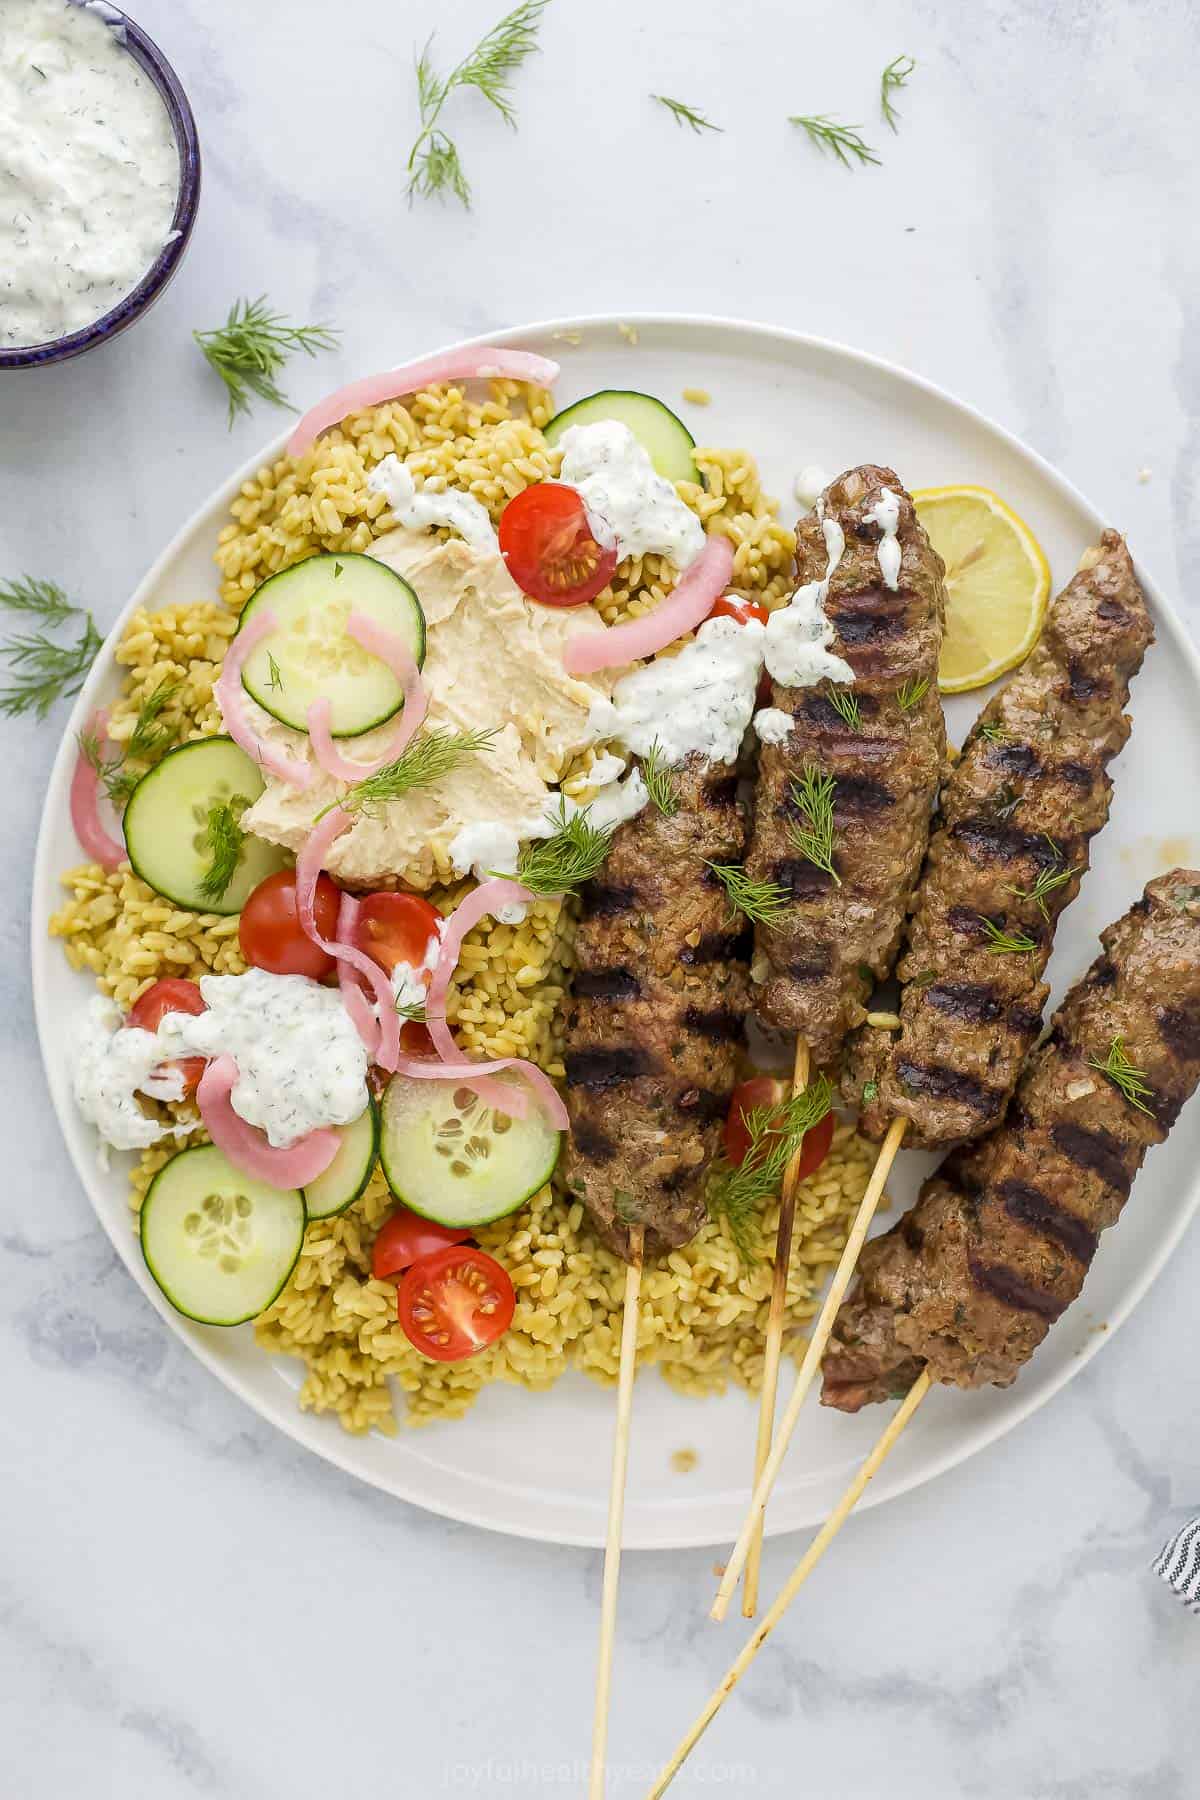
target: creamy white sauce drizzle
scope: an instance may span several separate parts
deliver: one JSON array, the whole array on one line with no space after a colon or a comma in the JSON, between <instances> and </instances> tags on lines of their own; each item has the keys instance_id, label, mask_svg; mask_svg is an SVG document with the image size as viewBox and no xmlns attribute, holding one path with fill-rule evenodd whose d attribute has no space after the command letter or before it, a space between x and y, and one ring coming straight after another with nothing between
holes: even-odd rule
<instances>
[{"instance_id":1,"label":"creamy white sauce drizzle","mask_svg":"<svg viewBox=\"0 0 1200 1800\"><path fill-rule=\"evenodd\" d=\"M4 0L0 7L0 349L41 344L80 330L106 314L137 285L168 239L179 188L179 159L167 112L152 82L97 13L57 0Z\"/></svg>"},{"instance_id":2,"label":"creamy white sauce drizzle","mask_svg":"<svg viewBox=\"0 0 1200 1800\"><path fill-rule=\"evenodd\" d=\"M794 725L794 721L791 715L781 709L775 708L765 708L754 715L753 727L761 743L779 745L786 741Z\"/></svg>"},{"instance_id":3,"label":"creamy white sauce drizzle","mask_svg":"<svg viewBox=\"0 0 1200 1800\"><path fill-rule=\"evenodd\" d=\"M795 478L794 487L795 498L805 510L811 510L825 489L829 486L830 478L826 471L819 465L811 464L805 466Z\"/></svg>"},{"instance_id":4,"label":"creamy white sauce drizzle","mask_svg":"<svg viewBox=\"0 0 1200 1800\"><path fill-rule=\"evenodd\" d=\"M897 536L900 513L899 496L884 487L875 506L864 515L866 521L879 527L882 534L877 546L877 559L881 574L888 589L897 590L903 554Z\"/></svg>"},{"instance_id":5,"label":"creamy white sauce drizzle","mask_svg":"<svg viewBox=\"0 0 1200 1800\"><path fill-rule=\"evenodd\" d=\"M562 435L561 483L575 487L583 498L594 537L607 548L616 548L621 558L659 553L682 571L696 559L704 547L705 532L698 518L680 499L673 485L654 470L650 457L626 426L615 421L600 421L570 428Z\"/></svg>"},{"instance_id":6,"label":"creamy white sauce drizzle","mask_svg":"<svg viewBox=\"0 0 1200 1800\"><path fill-rule=\"evenodd\" d=\"M412 530L446 527L457 533L474 549L498 552L498 539L487 510L474 496L457 490L432 488L428 484L418 490L412 471L393 454L388 454L369 473L368 486L383 494L398 523Z\"/></svg>"},{"instance_id":7,"label":"creamy white sauce drizzle","mask_svg":"<svg viewBox=\"0 0 1200 1800\"><path fill-rule=\"evenodd\" d=\"M599 736L614 738L638 755L647 756L655 744L663 761L675 766L692 754L711 764L735 762L753 711L765 640L764 627L754 619L743 625L725 617L707 620L677 655L660 657L631 671L616 682L611 701L601 698L593 705L590 716Z\"/></svg>"},{"instance_id":8,"label":"creamy white sauce drizzle","mask_svg":"<svg viewBox=\"0 0 1200 1800\"><path fill-rule=\"evenodd\" d=\"M827 649L834 638L834 628L824 613L824 602L845 548L844 533L838 521L824 517L823 501L818 499L816 508L826 548L828 562L822 580L802 585L793 595L788 605L771 613L766 626L765 666L774 681L789 687L809 687L826 678L839 683L853 683L854 677L850 664Z\"/></svg>"},{"instance_id":9,"label":"creamy white sauce drizzle","mask_svg":"<svg viewBox=\"0 0 1200 1800\"><path fill-rule=\"evenodd\" d=\"M424 1006L428 987L427 975L436 969L440 955L441 944L440 935L431 935L427 943L424 959L418 966L399 960L392 970L392 989L397 1009Z\"/></svg>"},{"instance_id":10,"label":"creamy white sauce drizzle","mask_svg":"<svg viewBox=\"0 0 1200 1800\"><path fill-rule=\"evenodd\" d=\"M350 1123L366 1106L367 1053L336 988L326 988L302 976L272 974L252 968L240 976L203 976L198 985L209 1010L199 1015L168 1013L153 1034L122 1025L119 1010L109 1001L92 1001L83 1027L73 1078L75 1101L106 1142L121 1150L142 1147L181 1130L145 1117L133 1097L139 1092L176 1100L182 1092L176 1075L170 1094L153 1081L152 1069L181 1056L232 1056L240 1071L230 1097L234 1109L246 1122L261 1129L274 1147L288 1147L318 1127Z\"/></svg>"}]
</instances>

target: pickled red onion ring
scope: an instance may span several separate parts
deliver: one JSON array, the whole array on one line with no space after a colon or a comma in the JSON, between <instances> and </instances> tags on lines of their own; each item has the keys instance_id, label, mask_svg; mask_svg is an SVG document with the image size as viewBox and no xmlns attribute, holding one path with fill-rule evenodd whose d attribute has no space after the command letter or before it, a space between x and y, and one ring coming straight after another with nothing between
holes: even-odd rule
<instances>
[{"instance_id":1,"label":"pickled red onion ring","mask_svg":"<svg viewBox=\"0 0 1200 1800\"><path fill-rule=\"evenodd\" d=\"M287 1148L272 1147L263 1133L245 1120L232 1108L231 1093L239 1074L234 1058L226 1055L209 1062L197 1088L197 1100L201 1118L213 1142L238 1169L277 1188L296 1189L311 1183L330 1166L341 1144L337 1133L331 1126L313 1130Z\"/></svg>"},{"instance_id":2,"label":"pickled red onion ring","mask_svg":"<svg viewBox=\"0 0 1200 1800\"><path fill-rule=\"evenodd\" d=\"M254 649L279 626L277 618L269 609L257 614L233 636L226 652L220 676L213 689L228 733L246 754L280 780L300 789L309 787L313 772L306 764L288 756L258 736L246 710L241 678L243 666Z\"/></svg>"},{"instance_id":3,"label":"pickled red onion ring","mask_svg":"<svg viewBox=\"0 0 1200 1800\"><path fill-rule=\"evenodd\" d=\"M403 689L403 711L384 751L369 763L358 763L342 755L330 731L331 704L327 697L319 697L308 708L308 726L310 741L319 766L336 779L351 783L370 776L397 759L425 720L429 701L420 677L420 669L403 639L360 612L351 612L346 631L361 646L388 666Z\"/></svg>"},{"instance_id":4,"label":"pickled red onion ring","mask_svg":"<svg viewBox=\"0 0 1200 1800\"><path fill-rule=\"evenodd\" d=\"M354 413L415 392L435 384L459 380L500 377L527 382L544 388L552 385L559 374L559 364L534 353L498 347L482 346L449 351L350 383L332 393L302 416L287 444L288 454L296 458L309 449L320 434Z\"/></svg>"},{"instance_id":5,"label":"pickled red onion ring","mask_svg":"<svg viewBox=\"0 0 1200 1800\"><path fill-rule=\"evenodd\" d=\"M347 962L339 960L337 966L340 993L347 1013L358 1032L369 1057L374 1059L378 1051L380 1038L379 1026L362 987L360 978ZM359 912L359 902L351 895L342 893L336 927L338 941L348 944L352 941Z\"/></svg>"},{"instance_id":6,"label":"pickled red onion ring","mask_svg":"<svg viewBox=\"0 0 1200 1800\"><path fill-rule=\"evenodd\" d=\"M484 1065L456 1062L462 1054L446 1022L445 1005L450 983L465 936L483 918L508 905L532 903L537 897L516 880L495 878L478 885L443 923L438 961L429 988L426 1009L427 1027L447 1071L453 1062L465 1084L473 1088L487 1104L514 1117L524 1117L524 1097L507 1085L479 1079L508 1066L520 1072L529 1083L550 1124L560 1131L568 1128L569 1120L561 1096L543 1070L527 1059L510 1059Z\"/></svg>"},{"instance_id":7,"label":"pickled red onion ring","mask_svg":"<svg viewBox=\"0 0 1200 1800\"><path fill-rule=\"evenodd\" d=\"M99 811L100 781L98 772L80 746L70 786L70 814L73 827L80 846L91 859L108 871L114 870L126 859L127 853L124 843L116 840L103 823ZM88 722L84 730L93 736L102 749L108 742L106 709L99 709Z\"/></svg>"},{"instance_id":8,"label":"pickled red onion ring","mask_svg":"<svg viewBox=\"0 0 1200 1800\"><path fill-rule=\"evenodd\" d=\"M599 632L582 633L572 638L563 649L563 665L571 675L585 675L607 668L626 665L651 656L703 622L729 582L733 566L733 546L727 538L710 534L699 557L686 569L670 595L652 613L628 623Z\"/></svg>"},{"instance_id":9,"label":"pickled red onion ring","mask_svg":"<svg viewBox=\"0 0 1200 1800\"><path fill-rule=\"evenodd\" d=\"M325 940L318 930L315 915L315 898L317 882L330 847L339 835L352 824L351 816L342 807L334 807L315 824L297 857L296 868L296 896L297 912L302 928L313 943L340 963L345 963L365 977L379 1010L379 1043L374 1055L379 1066L390 1073L396 1069L399 1056L399 1023L392 987L385 972L370 958L350 944L337 940Z\"/></svg>"}]
</instances>

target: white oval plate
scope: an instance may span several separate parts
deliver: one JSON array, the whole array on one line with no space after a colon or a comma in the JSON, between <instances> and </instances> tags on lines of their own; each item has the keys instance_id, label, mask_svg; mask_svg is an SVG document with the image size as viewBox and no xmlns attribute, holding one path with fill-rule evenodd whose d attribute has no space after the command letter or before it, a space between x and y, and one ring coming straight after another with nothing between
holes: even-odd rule
<instances>
[{"instance_id":1,"label":"white oval plate","mask_svg":"<svg viewBox=\"0 0 1200 1800\"><path fill-rule=\"evenodd\" d=\"M38 1025L52 1098L77 1171L97 1214L134 1279L171 1328L226 1385L295 1440L379 1488L453 1518L521 1536L591 1547L603 1544L614 1395L573 1374L543 1395L496 1384L463 1421L358 1439L296 1407L297 1367L257 1351L250 1327L226 1331L195 1325L170 1310L146 1272L130 1225L123 1158L106 1175L70 1097L68 1072L72 1022L92 987L46 938L46 921L60 900L59 874L80 860L68 818L68 790L76 734L86 713L117 690L117 670L106 647L80 696L52 772L35 867L31 954ZM865 460L893 465L910 488L965 481L993 486L1028 520L1050 558L1057 590L1105 522L1068 483L1033 452L970 408L922 380L867 355L779 329L698 317L635 316L636 346L610 317L554 321L479 339L541 350L563 362L558 394L564 403L602 387L641 388L675 406L702 442L749 447L790 523L795 472L814 461L832 473ZM1013 1390L964 1394L936 1390L872 1486L866 1504L877 1504L935 1476L1011 1429L1063 1386L1128 1314L1170 1255L1200 1199L1200 1106L1192 1106L1148 1164L1124 1218L1104 1239L1082 1301L1065 1316ZM1159 637L1133 692L1136 729L1115 770L1115 805L1079 898L1065 917L1050 972L1057 996L1094 956L1098 929L1125 909L1151 875L1172 863L1200 860L1200 848L1185 836L1178 797L1200 791L1200 664L1184 630L1141 566ZM636 1386L625 1535L629 1547L671 1548L729 1541L741 1523L753 1453L755 1407L741 1391L702 1401L679 1396L652 1370ZM848 1418L812 1405L805 1414L767 1518L776 1534L821 1520L882 1427L885 1408ZM281 436L207 501L149 571L114 630L111 647L132 608L216 595L213 547L238 485L284 446ZM931 1158L904 1154L890 1189L906 1205ZM960 740L981 697L953 700L948 710L953 735ZM697 1453L690 1473L674 1472L670 1455L681 1448ZM711 392L710 407L688 406L681 390L698 386ZM577 348L552 335L569 328L584 334Z\"/></svg>"}]
</instances>

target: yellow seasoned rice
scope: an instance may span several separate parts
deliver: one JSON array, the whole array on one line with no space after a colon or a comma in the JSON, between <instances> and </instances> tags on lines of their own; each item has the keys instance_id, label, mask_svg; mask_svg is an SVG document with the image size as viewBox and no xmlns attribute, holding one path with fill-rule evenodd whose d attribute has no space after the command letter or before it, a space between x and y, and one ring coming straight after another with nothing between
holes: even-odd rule
<instances>
[{"instance_id":1,"label":"yellow seasoned rice","mask_svg":"<svg viewBox=\"0 0 1200 1800\"><path fill-rule=\"evenodd\" d=\"M510 1218L479 1231L479 1242L509 1269L519 1298L513 1326L499 1343L467 1362L441 1365L422 1359L395 1325L395 1286L370 1279L370 1244L392 1201L378 1171L361 1200L340 1218L312 1224L290 1284L256 1328L264 1348L300 1357L307 1367L300 1406L335 1413L347 1431L396 1430L392 1383L404 1391L411 1423L462 1415L485 1384L498 1379L544 1389L571 1367L607 1383L616 1378L624 1265L593 1236L580 1203L547 1187ZM216 549L224 604L200 603L135 614L116 653L128 673L109 725L114 740L127 739L141 701L163 682L174 688L163 717L180 740L221 730L212 687L240 608L265 576L318 550L363 550L393 522L382 497L366 484L371 466L394 451L423 483L435 478L476 495L495 519L510 495L558 470L559 457L541 435L551 410L548 395L531 393L526 412L515 383L495 382L487 402L470 401L457 387L433 391L353 416L297 461L283 457L244 485ZM656 1362L672 1385L693 1395L759 1384L770 1287L769 1261L745 1269L723 1223L708 1223L689 1245L644 1271L639 1324L641 1362ZM175 909L124 867L112 874L88 864L63 877L70 897L50 923L74 968L88 969L123 1008L159 977L241 972L238 920ZM467 938L447 1009L464 1047L492 1055L526 1055L561 1076L560 1014L571 966L574 917L570 906L540 901L519 927L486 921ZM788 593L792 543L746 452L704 448L695 454L707 488L681 484L680 492L707 525L735 543L734 586L773 606ZM843 1124L825 1164L800 1190L787 1308L787 1350L795 1355L867 1181L875 1150ZM622 564L598 605L608 622L649 611L669 592L673 570L650 556ZM135 1211L173 1144L145 1151L132 1171L131 1200ZM470 883L436 887L430 897L447 913ZM585 794L590 754L564 785ZM763 1243L774 1240L777 1208L763 1217Z\"/></svg>"}]
</instances>

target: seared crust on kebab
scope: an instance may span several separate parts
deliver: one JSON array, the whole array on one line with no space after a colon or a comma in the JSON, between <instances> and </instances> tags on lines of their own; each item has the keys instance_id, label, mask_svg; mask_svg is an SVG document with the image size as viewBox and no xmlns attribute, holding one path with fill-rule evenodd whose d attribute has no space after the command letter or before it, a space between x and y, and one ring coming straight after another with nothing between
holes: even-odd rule
<instances>
[{"instance_id":1,"label":"seared crust on kebab","mask_svg":"<svg viewBox=\"0 0 1200 1800\"><path fill-rule=\"evenodd\" d=\"M737 771L691 757L676 772L678 809L668 818L651 806L616 831L603 870L582 889L582 914L575 943L577 971L567 1014L566 1099L573 1127L564 1165L568 1185L584 1202L603 1240L628 1258L630 1225L642 1224L648 1255L688 1242L706 1217L704 1185L732 1094L746 1015L750 936L707 864L737 862L745 846L746 822L737 795Z\"/></svg>"},{"instance_id":2,"label":"seared crust on kebab","mask_svg":"<svg viewBox=\"0 0 1200 1800\"><path fill-rule=\"evenodd\" d=\"M961 1387L1008 1385L1082 1287L1100 1233L1117 1220L1149 1146L1162 1142L1200 1080L1200 871L1177 869L1150 882L1141 900L1101 934L1102 953L1057 1010L1048 1039L1027 1062L1007 1122L977 1144L955 1152L925 1184L915 1205L895 1228L863 1249L858 1290L841 1308L824 1365L823 1403L849 1411L907 1390L924 1365L936 1381Z\"/></svg>"},{"instance_id":3,"label":"seared crust on kebab","mask_svg":"<svg viewBox=\"0 0 1200 1800\"><path fill-rule=\"evenodd\" d=\"M894 1116L907 1118L909 1147L936 1148L976 1138L999 1122L1038 1031L1048 990L1042 976L1053 947L1057 918L1075 897L1089 862L1090 841L1108 819L1112 783L1106 770L1130 734L1123 708L1154 631L1124 540L1116 531L1106 531L1049 610L1042 638L1026 663L982 712L945 787L898 972L903 988L899 1034L864 1029L849 1049L845 1096L860 1103L870 1082L859 1128L877 1142Z\"/></svg>"},{"instance_id":4,"label":"seared crust on kebab","mask_svg":"<svg viewBox=\"0 0 1200 1800\"><path fill-rule=\"evenodd\" d=\"M910 896L924 856L946 744L936 679L944 612L943 565L916 517L911 499L892 469L865 465L839 476L797 528L797 576L799 585L823 580L829 559L824 521L837 523L846 543L830 581L823 609L835 632L828 649L853 668L853 686L824 679L812 687L791 688L773 683L771 705L792 715L794 726L782 745L762 745L748 871L753 878L782 885L795 904L777 923L757 928L756 945L770 972L756 994L756 1008L767 1021L806 1038L814 1066L826 1065L840 1052L846 1031L864 1017L862 1003L876 982L890 972ZM833 779L835 878L805 859L788 842L787 827L803 821L793 785L810 769ZM880 524L868 519L886 490L898 499L900 564L897 588L887 586L879 562ZM836 710L834 697L856 701L858 723Z\"/></svg>"}]
</instances>

